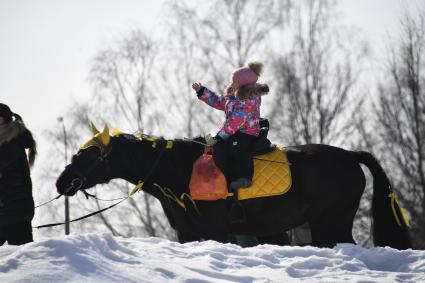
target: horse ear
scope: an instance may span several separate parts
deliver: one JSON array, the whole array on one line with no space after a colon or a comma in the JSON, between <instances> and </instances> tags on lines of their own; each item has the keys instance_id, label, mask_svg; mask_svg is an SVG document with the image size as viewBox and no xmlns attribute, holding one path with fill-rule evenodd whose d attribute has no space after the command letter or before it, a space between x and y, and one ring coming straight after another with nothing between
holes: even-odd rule
<instances>
[{"instance_id":1,"label":"horse ear","mask_svg":"<svg viewBox=\"0 0 425 283\"><path fill-rule=\"evenodd\" d=\"M106 146L109 145L110 140L109 129L109 128L107 124L105 124L104 129L100 136L103 144Z\"/></svg>"},{"instance_id":2,"label":"horse ear","mask_svg":"<svg viewBox=\"0 0 425 283\"><path fill-rule=\"evenodd\" d=\"M99 133L99 131L96 127L92 121L90 124L92 132L94 136Z\"/></svg>"}]
</instances>

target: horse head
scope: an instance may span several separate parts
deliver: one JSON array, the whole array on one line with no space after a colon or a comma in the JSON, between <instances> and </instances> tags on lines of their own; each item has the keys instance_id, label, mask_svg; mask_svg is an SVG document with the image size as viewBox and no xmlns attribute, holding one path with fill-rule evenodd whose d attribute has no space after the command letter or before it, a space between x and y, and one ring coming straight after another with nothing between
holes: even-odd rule
<instances>
[{"instance_id":1,"label":"horse head","mask_svg":"<svg viewBox=\"0 0 425 283\"><path fill-rule=\"evenodd\" d=\"M56 185L58 193L70 196L74 195L79 190L84 190L93 187L94 185L107 182L112 179L112 168L111 166L113 137L110 136L108 127L106 124L102 132L97 130L95 126L91 124L93 135L93 137L84 144L72 158L71 163L67 165L57 180ZM117 131L113 135L117 135Z\"/></svg>"}]
</instances>

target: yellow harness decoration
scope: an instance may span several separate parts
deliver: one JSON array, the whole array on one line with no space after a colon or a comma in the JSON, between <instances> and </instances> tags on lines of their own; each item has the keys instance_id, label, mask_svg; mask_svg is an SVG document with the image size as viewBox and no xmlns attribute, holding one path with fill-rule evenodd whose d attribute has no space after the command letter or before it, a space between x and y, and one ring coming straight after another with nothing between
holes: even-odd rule
<instances>
[{"instance_id":1,"label":"yellow harness decoration","mask_svg":"<svg viewBox=\"0 0 425 283\"><path fill-rule=\"evenodd\" d=\"M141 134L137 136L137 138L140 142L141 141L144 139L148 140L148 141L152 142L152 148L157 148L157 138L153 136L143 135L145 134ZM144 182L145 181L139 180L138 184L135 186L129 194L129 197L133 196L136 193L141 190L143 190ZM173 147L173 142L172 140L168 140L167 139L166 144L164 149L172 149ZM164 190L161 190L165 196ZM149 176L145 176L146 179ZM166 195L167 197L169 196L167 195ZM150 174L149 172L148 175Z\"/></svg>"},{"instance_id":2,"label":"yellow harness decoration","mask_svg":"<svg viewBox=\"0 0 425 283\"><path fill-rule=\"evenodd\" d=\"M273 151L259 156L254 156L254 168L253 185L247 188L240 188L238 194L239 200L242 200L254 198L281 195L289 191L292 184L291 172L285 151L283 149L276 147Z\"/></svg>"},{"instance_id":3,"label":"yellow harness decoration","mask_svg":"<svg viewBox=\"0 0 425 283\"><path fill-rule=\"evenodd\" d=\"M98 147L102 153L104 149L109 145L110 141L109 129L108 125L105 125L103 132L99 132L93 123L91 123L91 127L93 135L94 135L92 139L91 139L81 146L81 149L86 149L93 146Z\"/></svg>"},{"instance_id":4,"label":"yellow harness decoration","mask_svg":"<svg viewBox=\"0 0 425 283\"><path fill-rule=\"evenodd\" d=\"M186 193L182 193L179 198L177 197L171 189L167 187L163 187L156 183L153 184L155 188L159 189L163 195L171 201L175 202L186 211L187 209L186 204L185 206L184 200L185 198L189 199L197 213L200 215L200 212L195 202L190 195ZM137 185L133 189L129 195L129 197L131 197L137 192L144 189L143 188L144 183L143 181L139 181Z\"/></svg>"},{"instance_id":5,"label":"yellow harness decoration","mask_svg":"<svg viewBox=\"0 0 425 283\"><path fill-rule=\"evenodd\" d=\"M90 147L94 146L100 149L101 152L103 153L110 143L111 137L109 133L109 128L107 124L104 127L104 129L101 133L92 122L91 125L91 129L93 134L93 138L92 138L85 143L79 148L84 149L86 149ZM113 132L113 136L116 137L120 135L121 135L121 133L119 129L115 128Z\"/></svg>"},{"instance_id":6,"label":"yellow harness decoration","mask_svg":"<svg viewBox=\"0 0 425 283\"><path fill-rule=\"evenodd\" d=\"M129 197L133 196L135 193L143 189L144 182L143 181L139 181L138 183L132 190L129 194Z\"/></svg>"},{"instance_id":7,"label":"yellow harness decoration","mask_svg":"<svg viewBox=\"0 0 425 283\"><path fill-rule=\"evenodd\" d=\"M395 196L394 191L387 196L390 198L392 211L394 215L396 221L399 226L401 226L401 223L396 211L396 203L399 208L400 208L400 212L402 216L404 222L406 226L410 228L410 224L407 217L406 213L402 206L400 204L398 200Z\"/></svg>"}]
</instances>

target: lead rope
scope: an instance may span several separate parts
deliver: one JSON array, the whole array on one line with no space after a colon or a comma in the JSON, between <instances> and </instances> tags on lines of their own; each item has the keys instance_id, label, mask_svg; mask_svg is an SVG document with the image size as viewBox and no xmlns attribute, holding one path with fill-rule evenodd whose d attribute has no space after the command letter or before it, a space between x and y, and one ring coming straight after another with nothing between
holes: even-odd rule
<instances>
[{"instance_id":1,"label":"lead rope","mask_svg":"<svg viewBox=\"0 0 425 283\"><path fill-rule=\"evenodd\" d=\"M121 200L105 208L101 209L97 211L69 221L69 223L78 221L95 215L101 213L114 207L126 200L130 198L130 196L126 196L126 197L121 198ZM34 227L32 227L38 229L43 228L52 227L67 224L64 222L60 222L58 223L53 223L49 224L41 225ZM143 186L139 185L144 183L140 181L139 182L135 187L133 190L137 189L138 187L137 191L141 189L143 188L141 187ZM56 199L63 195L59 195L59 196L54 199ZM112 200L102 200L105 201L114 201ZM101 200L103 199L99 199L95 197L96 199ZM48 202L55 200L53 199ZM45 204L48 203L47 201ZM38 207L41 206L40 204Z\"/></svg>"},{"instance_id":2,"label":"lead rope","mask_svg":"<svg viewBox=\"0 0 425 283\"><path fill-rule=\"evenodd\" d=\"M158 187L165 197L174 201L187 212L186 206L184 203L184 199L185 197L189 199L193 205L197 213L200 215L199 209L194 201L189 194L183 193L180 197L180 199L173 193L171 189L167 188L163 188L159 185L155 183L154 185ZM144 182L140 179L137 184L133 189L128 196L122 198L120 201L100 210L69 221L69 223L78 221L95 215L101 213L114 207L133 196L137 192L143 189ZM171 143L167 142L166 146L163 148L151 169L145 177L145 182L150 176L154 169L158 164L161 157L165 149L173 147ZM54 223L42 225L37 226L32 228L38 229L57 226L67 224L64 222L60 222L58 223ZM49 201L36 207L39 207L48 203L52 202L54 200L59 198L63 194L61 194ZM89 196L93 197L99 200L103 199L99 199L93 195L83 191L85 193L86 197ZM102 200L105 201L114 201L112 200Z\"/></svg>"},{"instance_id":3,"label":"lead rope","mask_svg":"<svg viewBox=\"0 0 425 283\"><path fill-rule=\"evenodd\" d=\"M52 199L36 206L33 208L38 208L47 204L55 200L60 198L62 195L63 194L59 194L59 195Z\"/></svg>"},{"instance_id":4,"label":"lead rope","mask_svg":"<svg viewBox=\"0 0 425 283\"><path fill-rule=\"evenodd\" d=\"M134 193L122 198L120 201L100 210L97 211L69 221L69 223L81 220L95 215L112 208L126 200L134 194ZM37 226L32 228L40 229L41 228L52 227L66 224L65 222L61 222L59 223L55 223ZM132 191L136 192L142 189L144 183L141 179ZM164 147L156 161L153 167L157 167L156 166L159 160L162 155L162 153L166 147ZM59 198L62 194L49 201L38 206L36 207L39 207L52 201ZM85 190L83 192L88 199L88 195L97 199L94 195L87 193ZM147 175L147 177L152 173L153 169L151 166L151 169Z\"/></svg>"},{"instance_id":5,"label":"lead rope","mask_svg":"<svg viewBox=\"0 0 425 283\"><path fill-rule=\"evenodd\" d=\"M129 198L128 196L120 201L112 205L97 211L69 221L69 223L78 221L95 215L103 212L119 204L125 200ZM65 222L61 222L59 223L55 223L43 225L37 226L32 228L34 228L38 229L43 228L52 227L66 224Z\"/></svg>"},{"instance_id":6,"label":"lead rope","mask_svg":"<svg viewBox=\"0 0 425 283\"><path fill-rule=\"evenodd\" d=\"M59 194L54 198L41 204L34 207L34 208L38 208L47 204L55 200L60 198L63 194ZM73 184L72 184L65 190L68 191L73 187Z\"/></svg>"}]
</instances>

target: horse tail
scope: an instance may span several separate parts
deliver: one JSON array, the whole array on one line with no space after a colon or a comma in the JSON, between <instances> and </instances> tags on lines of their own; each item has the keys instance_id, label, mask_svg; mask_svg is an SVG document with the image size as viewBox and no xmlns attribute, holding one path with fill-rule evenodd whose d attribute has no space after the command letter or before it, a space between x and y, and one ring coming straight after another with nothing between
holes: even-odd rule
<instances>
[{"instance_id":1,"label":"horse tail","mask_svg":"<svg viewBox=\"0 0 425 283\"><path fill-rule=\"evenodd\" d=\"M389 246L398 249L406 249L411 248L411 243L408 231L409 223L403 209L396 199L389 180L386 174L376 158L371 153L362 151L354 152L358 162L368 167L373 177L372 219L372 231L375 246Z\"/></svg>"}]
</instances>

